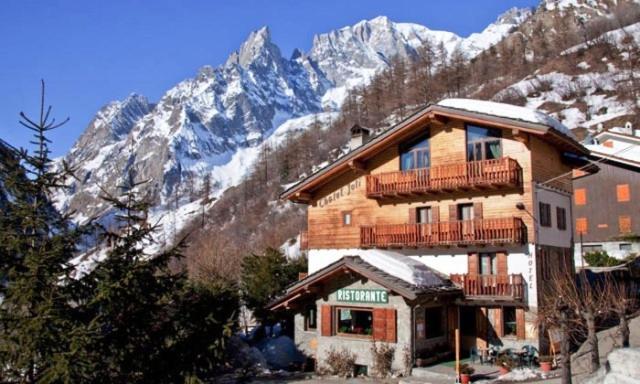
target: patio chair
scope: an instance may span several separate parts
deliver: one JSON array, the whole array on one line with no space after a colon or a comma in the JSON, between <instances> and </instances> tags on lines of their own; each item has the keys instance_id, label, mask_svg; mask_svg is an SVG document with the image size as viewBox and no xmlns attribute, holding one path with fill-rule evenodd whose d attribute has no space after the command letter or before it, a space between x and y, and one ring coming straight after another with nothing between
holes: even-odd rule
<instances>
[{"instance_id":1,"label":"patio chair","mask_svg":"<svg viewBox=\"0 0 640 384\"><path fill-rule=\"evenodd\" d=\"M471 363L475 363L477 359L478 361L479 359L481 366L484 362L483 361L483 358L476 347L471 347L470 349L470 353L469 358Z\"/></svg>"},{"instance_id":2,"label":"patio chair","mask_svg":"<svg viewBox=\"0 0 640 384\"><path fill-rule=\"evenodd\" d=\"M538 349L531 345L524 345L522 348L522 352L521 356L522 358L523 364L525 364L530 368L532 367L537 355L538 355Z\"/></svg>"}]
</instances>

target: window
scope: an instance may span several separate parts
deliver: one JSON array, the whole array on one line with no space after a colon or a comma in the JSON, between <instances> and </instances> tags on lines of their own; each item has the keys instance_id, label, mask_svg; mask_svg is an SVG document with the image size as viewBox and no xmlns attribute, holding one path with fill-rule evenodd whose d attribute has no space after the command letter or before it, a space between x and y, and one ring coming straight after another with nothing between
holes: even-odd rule
<instances>
[{"instance_id":1,"label":"window","mask_svg":"<svg viewBox=\"0 0 640 384\"><path fill-rule=\"evenodd\" d=\"M344 226L350 226L352 223L352 215L351 211L344 211L346 212L342 212L342 222Z\"/></svg>"},{"instance_id":2,"label":"window","mask_svg":"<svg viewBox=\"0 0 640 384\"><path fill-rule=\"evenodd\" d=\"M400 170L409 170L423 168L428 168L430 165L430 153L429 136L422 136L416 140L400 147Z\"/></svg>"},{"instance_id":3,"label":"window","mask_svg":"<svg viewBox=\"0 0 640 384\"><path fill-rule=\"evenodd\" d=\"M556 213L557 225L558 229L562 230L566 230L567 226L566 225L566 208L556 207Z\"/></svg>"},{"instance_id":4,"label":"window","mask_svg":"<svg viewBox=\"0 0 640 384\"><path fill-rule=\"evenodd\" d=\"M622 251L631 251L632 249L632 245L629 243L623 243L619 244L619 250Z\"/></svg>"},{"instance_id":5,"label":"window","mask_svg":"<svg viewBox=\"0 0 640 384\"><path fill-rule=\"evenodd\" d=\"M467 161L476 161L502 158L501 137L501 131L498 129L487 128L471 125L467 125Z\"/></svg>"},{"instance_id":6,"label":"window","mask_svg":"<svg viewBox=\"0 0 640 384\"><path fill-rule=\"evenodd\" d=\"M416 222L419 223L424 224L428 224L433 222L432 212L432 208L430 207L421 207L416 209Z\"/></svg>"},{"instance_id":7,"label":"window","mask_svg":"<svg viewBox=\"0 0 640 384\"><path fill-rule=\"evenodd\" d=\"M517 328L516 311L515 307L503 307L502 311L503 315L504 332L504 336L517 336Z\"/></svg>"},{"instance_id":8,"label":"window","mask_svg":"<svg viewBox=\"0 0 640 384\"><path fill-rule=\"evenodd\" d=\"M317 329L317 308L314 304L313 306L308 306L305 310L304 314L304 318L305 330L313 330Z\"/></svg>"},{"instance_id":9,"label":"window","mask_svg":"<svg viewBox=\"0 0 640 384\"><path fill-rule=\"evenodd\" d=\"M588 224L587 218L577 218L576 221L576 232L579 234L587 234Z\"/></svg>"},{"instance_id":10,"label":"window","mask_svg":"<svg viewBox=\"0 0 640 384\"><path fill-rule=\"evenodd\" d=\"M598 244L594 244L596 245L584 245L582 248L584 254L595 252L604 250L603 249L603 246Z\"/></svg>"},{"instance_id":11,"label":"window","mask_svg":"<svg viewBox=\"0 0 640 384\"><path fill-rule=\"evenodd\" d=\"M426 338L434 338L444 336L443 311L443 307L434 307L430 308L425 308L425 323Z\"/></svg>"},{"instance_id":12,"label":"window","mask_svg":"<svg viewBox=\"0 0 640 384\"><path fill-rule=\"evenodd\" d=\"M630 216L619 216L619 232L622 233L627 233L631 232L631 220Z\"/></svg>"},{"instance_id":13,"label":"window","mask_svg":"<svg viewBox=\"0 0 640 384\"><path fill-rule=\"evenodd\" d=\"M479 258L480 258L479 271L480 275L497 275L497 257L496 253L480 253Z\"/></svg>"},{"instance_id":14,"label":"window","mask_svg":"<svg viewBox=\"0 0 640 384\"><path fill-rule=\"evenodd\" d=\"M460 204L456 207L458 207L458 213L457 211L458 220L471 220L474 218L473 209L473 204Z\"/></svg>"},{"instance_id":15,"label":"window","mask_svg":"<svg viewBox=\"0 0 640 384\"><path fill-rule=\"evenodd\" d=\"M338 307L336 310L336 322L337 320L336 328L337 334L356 335L364 337L372 337L373 314L372 310L366 309L344 308Z\"/></svg>"},{"instance_id":16,"label":"window","mask_svg":"<svg viewBox=\"0 0 640 384\"><path fill-rule=\"evenodd\" d=\"M576 205L579 206L586 205L587 198L586 189L584 188L578 188L574 190L574 200Z\"/></svg>"},{"instance_id":17,"label":"window","mask_svg":"<svg viewBox=\"0 0 640 384\"><path fill-rule=\"evenodd\" d=\"M540 202L539 204L540 218L540 225L544 227L550 227L551 225L551 208L550 204Z\"/></svg>"},{"instance_id":18,"label":"window","mask_svg":"<svg viewBox=\"0 0 640 384\"><path fill-rule=\"evenodd\" d=\"M629 185L627 184L618 184L616 187L617 201L620 202L626 202L630 201L630 192Z\"/></svg>"}]
</instances>

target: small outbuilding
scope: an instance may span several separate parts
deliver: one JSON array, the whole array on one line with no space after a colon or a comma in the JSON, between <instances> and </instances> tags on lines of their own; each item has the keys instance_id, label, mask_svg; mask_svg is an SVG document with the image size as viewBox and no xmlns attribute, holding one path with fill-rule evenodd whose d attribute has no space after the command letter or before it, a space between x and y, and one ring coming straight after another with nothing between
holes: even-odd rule
<instances>
[{"instance_id":1,"label":"small outbuilding","mask_svg":"<svg viewBox=\"0 0 640 384\"><path fill-rule=\"evenodd\" d=\"M411 359L421 355L431 355L433 351L450 351L453 344L454 330L458 325L458 310L454 301L462 296L462 291L447 278L434 270L407 258L392 258L385 256L364 259L358 256L346 256L290 286L284 295L270 304L272 310L291 310L295 315L295 340L300 349L322 367L329 351L345 348L356 355L356 364L370 371L373 361L371 347L374 342L389 343L394 347L393 369L402 370L407 350Z\"/></svg>"}]
</instances>

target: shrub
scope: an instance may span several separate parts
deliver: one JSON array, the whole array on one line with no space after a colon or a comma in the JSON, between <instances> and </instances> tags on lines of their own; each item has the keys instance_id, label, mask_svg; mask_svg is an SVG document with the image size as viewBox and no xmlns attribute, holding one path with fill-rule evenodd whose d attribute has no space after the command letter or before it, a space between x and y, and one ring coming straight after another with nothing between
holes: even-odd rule
<instances>
[{"instance_id":1,"label":"shrub","mask_svg":"<svg viewBox=\"0 0 640 384\"><path fill-rule=\"evenodd\" d=\"M508 369L511 369L516 365L514 360L509 356L505 354L498 356L496 360L496 365L504 367Z\"/></svg>"},{"instance_id":2,"label":"shrub","mask_svg":"<svg viewBox=\"0 0 640 384\"><path fill-rule=\"evenodd\" d=\"M519 90L514 88L510 88L500 93L497 97L498 101L502 103L505 103L520 106L525 106L528 101L527 97Z\"/></svg>"},{"instance_id":3,"label":"shrub","mask_svg":"<svg viewBox=\"0 0 640 384\"><path fill-rule=\"evenodd\" d=\"M380 344L374 342L371 347L371 351L373 360L373 365L372 369L375 374L380 377L386 377L390 375L392 368L393 359L394 359L395 348L387 344L382 343Z\"/></svg>"},{"instance_id":4,"label":"shrub","mask_svg":"<svg viewBox=\"0 0 640 384\"><path fill-rule=\"evenodd\" d=\"M330 374L345 378L353 376L355 368L356 355L345 348L338 350L331 348L327 354L324 363L326 372Z\"/></svg>"},{"instance_id":5,"label":"shrub","mask_svg":"<svg viewBox=\"0 0 640 384\"><path fill-rule=\"evenodd\" d=\"M584 258L590 266L595 267L603 267L620 265L625 261L619 260L613 257L609 256L606 251L595 251L593 252L589 252L584 255Z\"/></svg>"}]
</instances>

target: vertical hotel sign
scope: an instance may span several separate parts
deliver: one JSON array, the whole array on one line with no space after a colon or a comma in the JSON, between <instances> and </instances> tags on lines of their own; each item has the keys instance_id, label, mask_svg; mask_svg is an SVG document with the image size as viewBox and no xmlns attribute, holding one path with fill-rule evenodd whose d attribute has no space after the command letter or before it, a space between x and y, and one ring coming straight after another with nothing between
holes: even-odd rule
<instances>
[{"instance_id":1,"label":"vertical hotel sign","mask_svg":"<svg viewBox=\"0 0 640 384\"><path fill-rule=\"evenodd\" d=\"M362 303L384 304L388 304L388 292L384 290L366 289L339 289L336 293L336 298L339 302Z\"/></svg>"}]
</instances>

